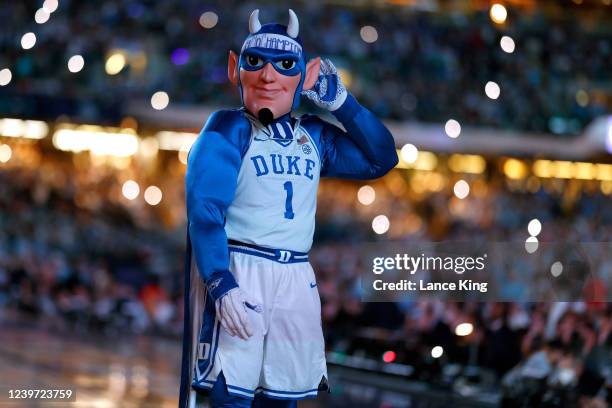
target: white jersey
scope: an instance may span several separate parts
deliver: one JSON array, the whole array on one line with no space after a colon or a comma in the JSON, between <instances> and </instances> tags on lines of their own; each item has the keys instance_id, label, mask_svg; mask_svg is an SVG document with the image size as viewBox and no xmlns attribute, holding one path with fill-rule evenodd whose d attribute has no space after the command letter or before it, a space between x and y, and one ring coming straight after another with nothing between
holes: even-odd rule
<instances>
[{"instance_id":1,"label":"white jersey","mask_svg":"<svg viewBox=\"0 0 612 408\"><path fill-rule=\"evenodd\" d=\"M251 139L239 171L235 196L226 213L225 230L229 239L271 248L280 248L294 251L307 252L311 247L314 233L317 192L321 166L320 154L312 138L300 124L300 119L272 123L266 127L249 118L251 123Z\"/></svg>"}]
</instances>

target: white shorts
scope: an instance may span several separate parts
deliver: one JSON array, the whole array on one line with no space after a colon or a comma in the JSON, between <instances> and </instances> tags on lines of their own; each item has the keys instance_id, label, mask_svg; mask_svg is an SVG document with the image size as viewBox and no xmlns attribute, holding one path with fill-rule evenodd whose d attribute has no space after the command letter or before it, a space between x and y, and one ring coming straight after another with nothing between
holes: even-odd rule
<instances>
[{"instance_id":1,"label":"white shorts","mask_svg":"<svg viewBox=\"0 0 612 408\"><path fill-rule=\"evenodd\" d=\"M210 389L222 371L226 381L228 392L232 395L253 398L255 394L260 392L272 398L287 399L298 399L316 396L321 382L327 375L321 319L321 306L314 272L305 255L238 244L232 244L230 248L230 268L242 290L262 307L261 312L246 309L255 334L246 341L230 335L221 327L216 317L212 299L206 299L196 356L195 369L192 386L201 389Z\"/></svg>"}]
</instances>

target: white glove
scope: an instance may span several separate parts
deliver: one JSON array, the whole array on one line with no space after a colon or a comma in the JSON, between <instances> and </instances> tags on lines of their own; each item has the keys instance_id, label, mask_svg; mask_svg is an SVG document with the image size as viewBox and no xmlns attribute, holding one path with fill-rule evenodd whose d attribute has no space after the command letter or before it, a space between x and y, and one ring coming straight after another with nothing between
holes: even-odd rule
<instances>
[{"instance_id":1,"label":"white glove","mask_svg":"<svg viewBox=\"0 0 612 408\"><path fill-rule=\"evenodd\" d=\"M254 334L247 312L247 307L257 312L261 312L261 307L254 302L248 301L244 292L239 288L233 288L215 302L216 312L223 328L232 336L237 336L244 340L246 340Z\"/></svg>"},{"instance_id":2,"label":"white glove","mask_svg":"<svg viewBox=\"0 0 612 408\"><path fill-rule=\"evenodd\" d=\"M333 63L328 59L323 59L320 64L320 69L318 79L313 88L307 90L303 90L302 94L318 106L329 111L335 111L343 104L347 96L347 92Z\"/></svg>"}]
</instances>

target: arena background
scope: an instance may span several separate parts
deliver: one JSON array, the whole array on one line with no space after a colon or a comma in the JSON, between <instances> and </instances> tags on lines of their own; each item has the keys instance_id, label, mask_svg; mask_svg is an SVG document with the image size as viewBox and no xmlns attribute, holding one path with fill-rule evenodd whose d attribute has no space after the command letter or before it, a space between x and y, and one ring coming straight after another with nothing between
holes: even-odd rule
<instances>
[{"instance_id":1,"label":"arena background","mask_svg":"<svg viewBox=\"0 0 612 408\"><path fill-rule=\"evenodd\" d=\"M315 244L311 256L318 277L330 368L331 394L299 403L303 407L531 407L607 407L612 401L612 307L605 301L549 302L447 302L361 303L357 244L366 242L503 241L524 243L531 235L541 242L609 242L612 231L612 5L610 0L537 1L414 0L271 2L148 0L102 1L3 1L0 5L0 357L0 406L46 406L50 403L9 399L9 389L74 389L77 407L174 407L178 400L185 218L183 181L187 151L211 111L240 104L237 91L226 79L227 50L237 48L246 34L249 11L260 7L262 21L285 21L288 6L297 11L307 53L331 58L340 69L345 83L361 102L385 120L394 135L401 161L385 178L370 183L324 180L320 185ZM609 299L612 256L603 250L591 265L604 279L593 284L601 299ZM507 289L515 294L528 289L516 283ZM305 102L302 111L315 110Z\"/></svg>"}]
</instances>

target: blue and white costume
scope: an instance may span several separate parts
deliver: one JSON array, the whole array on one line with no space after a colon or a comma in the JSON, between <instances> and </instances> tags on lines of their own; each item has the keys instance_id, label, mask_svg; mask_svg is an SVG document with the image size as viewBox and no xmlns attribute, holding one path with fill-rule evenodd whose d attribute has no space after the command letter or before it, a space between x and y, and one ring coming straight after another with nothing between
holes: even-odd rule
<instances>
[{"instance_id":1,"label":"blue and white costume","mask_svg":"<svg viewBox=\"0 0 612 408\"><path fill-rule=\"evenodd\" d=\"M344 130L310 114L295 118L289 113L265 125L244 109L218 111L211 115L189 154L186 181L186 194L188 221L188 251L186 259L185 326L180 408L193 406L194 396L190 389L211 390L223 381L229 395L247 399L263 394L270 398L294 400L316 396L321 384L326 385L326 369L319 297L314 273L307 259L314 235L317 189L320 177L371 179L383 176L398 163L392 135L378 119L343 89L331 64L325 61L319 81L310 95L321 103L334 106L332 112ZM251 32L241 52L241 65L245 53L255 53L267 63L288 55L299 60L296 66L302 78L294 99L294 108L298 105L305 69L305 62L297 32L291 37L292 28L270 23L259 27L251 22ZM231 336L221 328L215 312L215 301L237 286L257 301L261 308L249 308L248 312L255 334L247 340Z\"/></svg>"}]
</instances>

